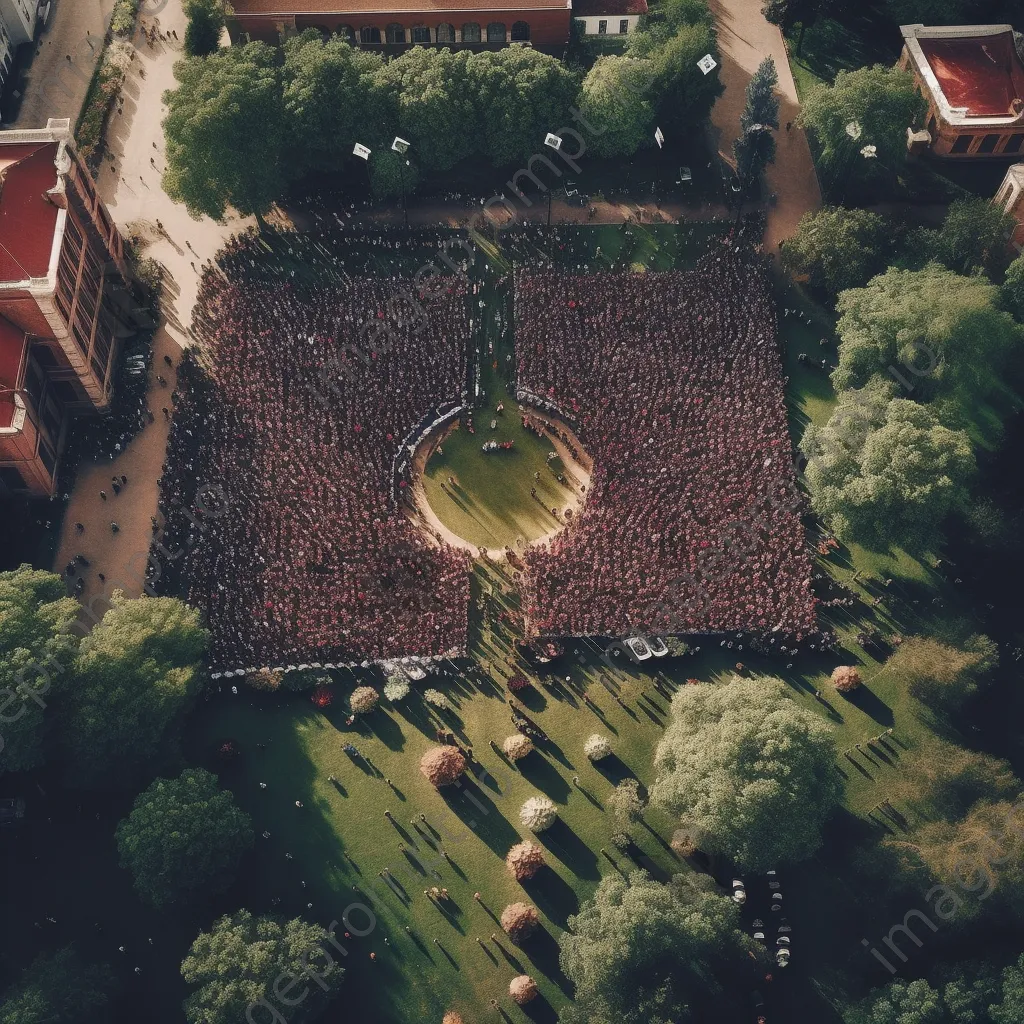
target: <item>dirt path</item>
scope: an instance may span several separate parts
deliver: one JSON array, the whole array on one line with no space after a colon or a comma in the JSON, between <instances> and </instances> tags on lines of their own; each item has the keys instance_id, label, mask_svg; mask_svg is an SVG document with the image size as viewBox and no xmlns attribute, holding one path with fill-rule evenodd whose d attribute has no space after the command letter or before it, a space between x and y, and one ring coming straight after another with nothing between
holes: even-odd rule
<instances>
[{"instance_id":1,"label":"dirt path","mask_svg":"<svg viewBox=\"0 0 1024 1024\"><path fill-rule=\"evenodd\" d=\"M802 214L821 207L821 194L805 132L794 124L799 113L800 106L781 30L766 21L761 13L762 0L710 0L718 30L718 40L722 55L721 75L726 89L713 108L712 121L719 134L719 151L732 162L732 144L739 134L740 115L744 107L746 86L759 63L767 56L774 58L779 80L777 91L780 101L780 130L776 133L777 151L775 162L767 170L767 190L776 194L776 203L767 208L766 249L777 252L779 241L791 237ZM794 125L787 132L786 124Z\"/></svg>"}]
</instances>

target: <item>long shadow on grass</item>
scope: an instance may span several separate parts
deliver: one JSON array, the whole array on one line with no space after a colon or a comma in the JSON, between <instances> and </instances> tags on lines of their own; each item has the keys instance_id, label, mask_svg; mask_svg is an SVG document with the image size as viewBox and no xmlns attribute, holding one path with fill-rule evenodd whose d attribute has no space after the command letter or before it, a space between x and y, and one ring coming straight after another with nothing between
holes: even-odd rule
<instances>
[{"instance_id":1,"label":"long shadow on grass","mask_svg":"<svg viewBox=\"0 0 1024 1024\"><path fill-rule=\"evenodd\" d=\"M617 785L625 779L635 776L632 770L614 753L594 762L594 765L600 773L606 777L613 785Z\"/></svg>"},{"instance_id":2,"label":"long shadow on grass","mask_svg":"<svg viewBox=\"0 0 1024 1024\"><path fill-rule=\"evenodd\" d=\"M597 857L588 845L562 820L558 819L551 827L538 835L538 841L542 844L579 877L596 881L600 878Z\"/></svg>"},{"instance_id":3,"label":"long shadow on grass","mask_svg":"<svg viewBox=\"0 0 1024 1024\"><path fill-rule=\"evenodd\" d=\"M536 788L556 802L565 803L571 792L569 785L549 762L538 756L531 756L523 759L517 765L522 776L533 784Z\"/></svg>"},{"instance_id":4,"label":"long shadow on grass","mask_svg":"<svg viewBox=\"0 0 1024 1024\"><path fill-rule=\"evenodd\" d=\"M579 911L579 900L574 890L554 871L549 868L544 868L532 879L522 881L523 887L533 901L548 917L563 929L567 927L567 918Z\"/></svg>"},{"instance_id":5,"label":"long shadow on grass","mask_svg":"<svg viewBox=\"0 0 1024 1024\"><path fill-rule=\"evenodd\" d=\"M848 701L876 721L885 726L891 726L894 722L894 716L891 708L866 686L863 686L845 696Z\"/></svg>"},{"instance_id":6,"label":"long shadow on grass","mask_svg":"<svg viewBox=\"0 0 1024 1024\"><path fill-rule=\"evenodd\" d=\"M558 1014L548 1001L541 996L533 1000L522 1008L524 1015L537 1024L554 1024L557 1020Z\"/></svg>"},{"instance_id":7,"label":"long shadow on grass","mask_svg":"<svg viewBox=\"0 0 1024 1024\"><path fill-rule=\"evenodd\" d=\"M392 751L399 752L405 747L405 736L397 722L389 715L378 711L377 713L364 718L364 724L369 731L373 735Z\"/></svg>"},{"instance_id":8,"label":"long shadow on grass","mask_svg":"<svg viewBox=\"0 0 1024 1024\"><path fill-rule=\"evenodd\" d=\"M473 781L464 778L458 788L454 786L445 787L440 791L446 803L465 825L479 836L483 842L499 856L504 858L510 847L520 840L519 835L503 815L491 797Z\"/></svg>"},{"instance_id":9,"label":"long shadow on grass","mask_svg":"<svg viewBox=\"0 0 1024 1024\"><path fill-rule=\"evenodd\" d=\"M573 988L571 983L563 973L559 964L559 946L554 937L545 929L539 928L526 942L525 948L535 966L552 981L568 996L572 994Z\"/></svg>"}]
</instances>

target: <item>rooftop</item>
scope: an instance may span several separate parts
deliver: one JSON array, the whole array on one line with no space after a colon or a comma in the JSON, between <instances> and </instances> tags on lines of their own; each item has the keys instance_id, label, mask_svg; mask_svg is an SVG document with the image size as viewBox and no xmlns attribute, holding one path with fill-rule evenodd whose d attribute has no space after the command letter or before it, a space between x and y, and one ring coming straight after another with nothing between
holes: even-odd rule
<instances>
[{"instance_id":1,"label":"rooftop","mask_svg":"<svg viewBox=\"0 0 1024 1024\"><path fill-rule=\"evenodd\" d=\"M14 282L47 276L59 209L45 194L59 183L55 164L59 142L6 143L0 132L0 282Z\"/></svg>"},{"instance_id":2,"label":"rooftop","mask_svg":"<svg viewBox=\"0 0 1024 1024\"><path fill-rule=\"evenodd\" d=\"M943 108L943 113L958 121L974 119L1003 119L1011 122L1024 116L1024 62L1018 53L1012 28L1008 25L970 26L931 28L919 24L901 27L908 50L924 82Z\"/></svg>"},{"instance_id":3,"label":"rooftop","mask_svg":"<svg viewBox=\"0 0 1024 1024\"><path fill-rule=\"evenodd\" d=\"M572 10L574 15L578 17L589 17L627 15L639 15L648 13L647 0L573 0Z\"/></svg>"},{"instance_id":4,"label":"rooftop","mask_svg":"<svg viewBox=\"0 0 1024 1024\"><path fill-rule=\"evenodd\" d=\"M235 16L278 16L332 14L365 15L379 15L413 13L495 11L509 11L553 9L564 10L570 6L570 0L233 0L232 5Z\"/></svg>"}]
</instances>

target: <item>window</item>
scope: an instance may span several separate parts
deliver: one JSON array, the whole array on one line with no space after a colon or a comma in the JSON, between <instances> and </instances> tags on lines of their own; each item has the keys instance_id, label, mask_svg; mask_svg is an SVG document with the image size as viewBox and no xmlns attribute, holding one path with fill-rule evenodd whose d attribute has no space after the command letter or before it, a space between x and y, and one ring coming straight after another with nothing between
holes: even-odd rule
<instances>
[{"instance_id":1,"label":"window","mask_svg":"<svg viewBox=\"0 0 1024 1024\"><path fill-rule=\"evenodd\" d=\"M1005 153L1015 153L1019 152L1024 141L1024 133L1016 133L1009 137L1003 151Z\"/></svg>"},{"instance_id":2,"label":"window","mask_svg":"<svg viewBox=\"0 0 1024 1024\"><path fill-rule=\"evenodd\" d=\"M360 42L363 44L379 44L381 41L380 32L377 27L362 27L360 30Z\"/></svg>"},{"instance_id":3,"label":"window","mask_svg":"<svg viewBox=\"0 0 1024 1024\"><path fill-rule=\"evenodd\" d=\"M619 34L628 34L629 28L629 19L621 19L619 22Z\"/></svg>"},{"instance_id":4,"label":"window","mask_svg":"<svg viewBox=\"0 0 1024 1024\"><path fill-rule=\"evenodd\" d=\"M528 41L530 38L530 29L527 22L519 21L513 24L511 31L511 39L514 41Z\"/></svg>"},{"instance_id":5,"label":"window","mask_svg":"<svg viewBox=\"0 0 1024 1024\"><path fill-rule=\"evenodd\" d=\"M454 26L449 23L441 23L436 27L435 38L437 43L455 43L455 33Z\"/></svg>"},{"instance_id":6,"label":"window","mask_svg":"<svg viewBox=\"0 0 1024 1024\"><path fill-rule=\"evenodd\" d=\"M598 23L598 34L606 34L608 24L607 20L601 19Z\"/></svg>"},{"instance_id":7,"label":"window","mask_svg":"<svg viewBox=\"0 0 1024 1024\"><path fill-rule=\"evenodd\" d=\"M467 23L462 26L461 38L463 43L470 42L477 43L481 41L481 30L478 23Z\"/></svg>"},{"instance_id":8,"label":"window","mask_svg":"<svg viewBox=\"0 0 1024 1024\"><path fill-rule=\"evenodd\" d=\"M406 35L404 26L396 23L392 23L387 26L386 31L386 39L389 44L404 44L406 41Z\"/></svg>"},{"instance_id":9,"label":"window","mask_svg":"<svg viewBox=\"0 0 1024 1024\"><path fill-rule=\"evenodd\" d=\"M411 39L414 44L428 44L431 42L430 29L425 26L414 26L411 31Z\"/></svg>"},{"instance_id":10,"label":"window","mask_svg":"<svg viewBox=\"0 0 1024 1024\"><path fill-rule=\"evenodd\" d=\"M999 134L986 134L975 152L979 153L988 154L994 152L996 146L1000 138Z\"/></svg>"},{"instance_id":11,"label":"window","mask_svg":"<svg viewBox=\"0 0 1024 1024\"><path fill-rule=\"evenodd\" d=\"M487 39L488 43L504 43L506 40L506 27L504 23L490 23L487 27Z\"/></svg>"},{"instance_id":12,"label":"window","mask_svg":"<svg viewBox=\"0 0 1024 1024\"><path fill-rule=\"evenodd\" d=\"M966 153L972 140L972 136L964 134L956 138L949 152L959 154Z\"/></svg>"},{"instance_id":13,"label":"window","mask_svg":"<svg viewBox=\"0 0 1024 1024\"><path fill-rule=\"evenodd\" d=\"M336 30L338 35L349 43L355 43L356 39L354 29L348 25L341 25Z\"/></svg>"}]
</instances>

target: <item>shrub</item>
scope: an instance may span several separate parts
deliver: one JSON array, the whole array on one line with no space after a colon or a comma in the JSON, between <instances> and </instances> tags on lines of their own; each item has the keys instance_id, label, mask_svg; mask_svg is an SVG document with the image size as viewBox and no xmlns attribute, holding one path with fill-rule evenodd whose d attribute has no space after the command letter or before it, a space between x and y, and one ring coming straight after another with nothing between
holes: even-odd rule
<instances>
[{"instance_id":1,"label":"shrub","mask_svg":"<svg viewBox=\"0 0 1024 1024\"><path fill-rule=\"evenodd\" d=\"M399 674L395 674L388 677L383 689L384 695L390 702L397 702L407 697L411 689L410 684L406 678Z\"/></svg>"},{"instance_id":2,"label":"shrub","mask_svg":"<svg viewBox=\"0 0 1024 1024\"><path fill-rule=\"evenodd\" d=\"M131 34L134 28L139 6L139 0L116 0L113 11L110 26L112 32L118 36L126 36Z\"/></svg>"},{"instance_id":3,"label":"shrub","mask_svg":"<svg viewBox=\"0 0 1024 1024\"><path fill-rule=\"evenodd\" d=\"M260 691L272 692L278 690L282 683L283 673L277 670L267 669L259 669L259 670L246 676L246 682L253 688Z\"/></svg>"},{"instance_id":4,"label":"shrub","mask_svg":"<svg viewBox=\"0 0 1024 1024\"><path fill-rule=\"evenodd\" d=\"M591 761L598 761L612 754L611 744L607 738L599 734L593 734L585 741L584 748L584 752Z\"/></svg>"},{"instance_id":5,"label":"shrub","mask_svg":"<svg viewBox=\"0 0 1024 1024\"><path fill-rule=\"evenodd\" d=\"M509 851L506 857L506 865L509 872L515 880L521 882L535 876L545 864L544 854L542 848L536 844L528 841L523 841L513 846Z\"/></svg>"},{"instance_id":6,"label":"shrub","mask_svg":"<svg viewBox=\"0 0 1024 1024\"><path fill-rule=\"evenodd\" d=\"M298 670L284 673L281 682L283 688L296 692L301 692L313 689L319 686L331 685L333 681L330 675L325 673L311 670Z\"/></svg>"},{"instance_id":7,"label":"shrub","mask_svg":"<svg viewBox=\"0 0 1024 1024\"><path fill-rule=\"evenodd\" d=\"M677 854L682 857L690 857L696 852L697 846L690 832L685 829L676 829L673 833L670 842L671 849Z\"/></svg>"},{"instance_id":8,"label":"shrub","mask_svg":"<svg viewBox=\"0 0 1024 1024\"><path fill-rule=\"evenodd\" d=\"M509 993L514 1002L521 1006L533 1000L538 994L538 986L532 977L524 974L513 978L509 985Z\"/></svg>"},{"instance_id":9,"label":"shrub","mask_svg":"<svg viewBox=\"0 0 1024 1024\"><path fill-rule=\"evenodd\" d=\"M466 764L464 757L454 746L442 746L433 748L423 755L420 764L420 770L429 781L436 787L452 784L465 772Z\"/></svg>"},{"instance_id":10,"label":"shrub","mask_svg":"<svg viewBox=\"0 0 1024 1024\"><path fill-rule=\"evenodd\" d=\"M859 671L854 666L840 665L835 668L831 675L831 681L837 692L845 694L854 691L861 685L862 681Z\"/></svg>"},{"instance_id":11,"label":"shrub","mask_svg":"<svg viewBox=\"0 0 1024 1024\"><path fill-rule=\"evenodd\" d=\"M330 685L320 685L315 688L311 696L311 699L315 706L322 709L329 707L333 701L333 692Z\"/></svg>"},{"instance_id":12,"label":"shrub","mask_svg":"<svg viewBox=\"0 0 1024 1024\"><path fill-rule=\"evenodd\" d=\"M205 56L217 51L222 28L225 23L225 14L220 0L184 0L183 9L189 20L184 37L184 45L185 53L190 56Z\"/></svg>"},{"instance_id":13,"label":"shrub","mask_svg":"<svg viewBox=\"0 0 1024 1024\"><path fill-rule=\"evenodd\" d=\"M355 689L350 696L350 706L353 713L358 714L363 714L371 712L376 706L379 700L379 695L374 688L367 686L362 686Z\"/></svg>"},{"instance_id":14,"label":"shrub","mask_svg":"<svg viewBox=\"0 0 1024 1024\"><path fill-rule=\"evenodd\" d=\"M507 682L507 687L510 692L514 694L522 691L531 686L530 680L522 674L514 674Z\"/></svg>"},{"instance_id":15,"label":"shrub","mask_svg":"<svg viewBox=\"0 0 1024 1024\"><path fill-rule=\"evenodd\" d=\"M516 733L506 738L503 743L502 748L507 757L514 762L524 758L533 751L534 747L530 739L522 734Z\"/></svg>"},{"instance_id":16,"label":"shrub","mask_svg":"<svg viewBox=\"0 0 1024 1024\"><path fill-rule=\"evenodd\" d=\"M628 778L618 784L608 798L607 803L617 821L621 824L626 824L639 820L645 806L645 802L640 795L638 779Z\"/></svg>"},{"instance_id":17,"label":"shrub","mask_svg":"<svg viewBox=\"0 0 1024 1024\"><path fill-rule=\"evenodd\" d=\"M558 816L556 807L548 797L538 796L526 800L520 810L520 822L527 828L536 833L542 832L553 825Z\"/></svg>"},{"instance_id":18,"label":"shrub","mask_svg":"<svg viewBox=\"0 0 1024 1024\"><path fill-rule=\"evenodd\" d=\"M941 712L951 712L960 708L977 693L989 670L998 663L996 645L985 635L972 636L961 650L930 637L907 638L886 663L904 683L912 696Z\"/></svg>"},{"instance_id":19,"label":"shrub","mask_svg":"<svg viewBox=\"0 0 1024 1024\"><path fill-rule=\"evenodd\" d=\"M535 907L527 903L517 902L506 907L501 914L500 922L503 929L515 943L519 944L530 936L539 924L539 914Z\"/></svg>"},{"instance_id":20,"label":"shrub","mask_svg":"<svg viewBox=\"0 0 1024 1024\"><path fill-rule=\"evenodd\" d=\"M430 688L424 691L424 699L430 704L439 709L451 709L451 703L445 695L436 689Z\"/></svg>"},{"instance_id":21,"label":"shrub","mask_svg":"<svg viewBox=\"0 0 1024 1024\"><path fill-rule=\"evenodd\" d=\"M442 1018L442 1024L464 1024L463 1019L459 1013L455 1011L447 1011Z\"/></svg>"}]
</instances>

